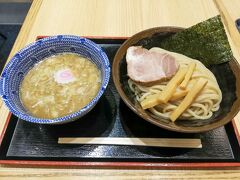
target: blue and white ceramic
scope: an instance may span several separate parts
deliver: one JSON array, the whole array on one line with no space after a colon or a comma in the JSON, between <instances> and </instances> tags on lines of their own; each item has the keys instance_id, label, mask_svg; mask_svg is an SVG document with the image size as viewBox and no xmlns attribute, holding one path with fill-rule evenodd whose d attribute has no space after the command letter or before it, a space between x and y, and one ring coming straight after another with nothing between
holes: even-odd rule
<instances>
[{"instance_id":1,"label":"blue and white ceramic","mask_svg":"<svg viewBox=\"0 0 240 180\"><path fill-rule=\"evenodd\" d=\"M15 115L21 119L31 122L35 123L48 124L60 124L72 121L83 116L91 110L96 104L101 96L104 92L107 86L109 80L110 74L110 66L108 58L104 51L96 44L88 39L76 36L68 35L60 35L46 38L37 41L27 46L18 52L10 61L5 68L2 74L0 81L0 94L4 102L11 112ZM90 103L80 110L76 112L66 116L53 119L43 119L34 117L26 111L22 104L20 100L19 93L19 88L25 74L37 63L47 57L60 53L64 53L66 52L76 53L87 58L94 63L100 69L102 77L102 82L101 87L97 95Z\"/></svg>"}]
</instances>

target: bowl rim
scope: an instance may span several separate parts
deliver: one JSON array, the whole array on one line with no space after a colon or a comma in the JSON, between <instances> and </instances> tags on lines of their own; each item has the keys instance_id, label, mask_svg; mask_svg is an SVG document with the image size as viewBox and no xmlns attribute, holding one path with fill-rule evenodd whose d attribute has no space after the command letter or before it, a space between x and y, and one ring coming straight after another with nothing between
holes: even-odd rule
<instances>
[{"instance_id":1,"label":"bowl rim","mask_svg":"<svg viewBox=\"0 0 240 180\"><path fill-rule=\"evenodd\" d=\"M231 121L238 113L240 109L240 77L237 76L240 70L240 65L235 58L228 62L234 75L236 78L236 95L237 99L234 102L229 113L225 117L217 119L213 122L209 124L201 126L196 127L174 126L168 126L167 124L163 124L159 121L146 113L144 114L138 110L134 104L130 101L128 97L123 90L121 86L119 74L120 73L119 66L120 61L121 61L126 53L127 48L133 44L144 38L148 37L157 33L176 33L186 28L174 26L162 26L160 27L155 27L144 30L137 33L132 36L125 41L118 50L114 58L112 66L112 73L113 81L118 92L121 98L128 107L136 114L140 117L149 122L157 126L168 130L185 133L196 133L209 131L215 129L224 125Z\"/></svg>"},{"instance_id":2,"label":"bowl rim","mask_svg":"<svg viewBox=\"0 0 240 180\"><path fill-rule=\"evenodd\" d=\"M106 54L102 48L97 44L87 38L74 35L57 35L55 36L51 36L41 39L38 40L29 44L17 52L15 54L10 60L5 67L0 78L0 94L3 100L3 101L10 111L19 118L26 121L34 123L43 124L59 124L67 122L72 121L82 115L84 115L92 109L98 101L103 94L106 89L109 82L110 76L110 72L111 70L109 60ZM18 111L15 107L14 103L11 102L11 100L7 99L6 94L8 93L6 90L6 82L5 80L9 71L13 68L13 63L15 66L15 64L17 60L16 55L19 59L19 54L20 54L27 51L32 48L36 47L39 43L47 43L52 40L56 40L59 41L63 40L70 41L79 41L79 43L82 43L87 42L88 46L98 53L100 56L104 65L104 67L102 66L103 71L105 72L105 76L103 80L104 81L101 85L96 96L85 106L79 110L73 113L60 117L52 119L50 119L38 118L26 113L26 114Z\"/></svg>"}]
</instances>

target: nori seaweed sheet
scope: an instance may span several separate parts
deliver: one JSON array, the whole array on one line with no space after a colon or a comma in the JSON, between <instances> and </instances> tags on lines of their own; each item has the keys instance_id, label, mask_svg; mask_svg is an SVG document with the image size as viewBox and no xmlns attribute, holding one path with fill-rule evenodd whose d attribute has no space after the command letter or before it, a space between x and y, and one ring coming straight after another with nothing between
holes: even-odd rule
<instances>
[{"instance_id":1,"label":"nori seaweed sheet","mask_svg":"<svg viewBox=\"0 0 240 180\"><path fill-rule=\"evenodd\" d=\"M215 64L220 64L228 61L234 58L225 32L223 24L219 15L204 21L184 30L171 36L166 38L160 43L160 47L167 50L183 54L189 57L200 60L203 64L207 66Z\"/></svg>"}]
</instances>

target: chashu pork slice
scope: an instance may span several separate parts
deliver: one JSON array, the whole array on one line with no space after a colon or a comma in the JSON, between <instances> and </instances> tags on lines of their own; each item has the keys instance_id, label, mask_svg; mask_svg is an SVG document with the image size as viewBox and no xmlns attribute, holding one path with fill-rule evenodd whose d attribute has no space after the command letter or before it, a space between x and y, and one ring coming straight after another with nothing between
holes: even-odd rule
<instances>
[{"instance_id":1,"label":"chashu pork slice","mask_svg":"<svg viewBox=\"0 0 240 180\"><path fill-rule=\"evenodd\" d=\"M150 84L158 81L162 81L171 78L177 71L179 66L174 57L166 53L162 53L146 50L148 49L143 48L140 46L133 46L128 48L126 56L127 66L127 71L128 75L133 81L145 84Z\"/></svg>"}]
</instances>

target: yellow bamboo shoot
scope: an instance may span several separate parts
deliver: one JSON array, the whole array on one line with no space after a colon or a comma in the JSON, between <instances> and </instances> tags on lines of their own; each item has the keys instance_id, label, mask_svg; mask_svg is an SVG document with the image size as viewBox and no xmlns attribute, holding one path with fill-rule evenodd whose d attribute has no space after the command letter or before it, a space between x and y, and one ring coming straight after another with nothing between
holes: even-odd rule
<instances>
[{"instance_id":1,"label":"yellow bamboo shoot","mask_svg":"<svg viewBox=\"0 0 240 180\"><path fill-rule=\"evenodd\" d=\"M171 97L175 92L177 87L181 82L184 78L186 74L187 70L186 68L180 68L173 78L171 79L163 91L161 92L150 96L140 103L143 109L147 109L155 106L159 104L168 102ZM165 96L167 97L162 97Z\"/></svg>"},{"instance_id":2,"label":"yellow bamboo shoot","mask_svg":"<svg viewBox=\"0 0 240 180\"><path fill-rule=\"evenodd\" d=\"M158 97L159 97L161 92L153 95L148 96L145 100L144 100L140 103L143 109L147 109L155 106L160 104L162 103L158 101ZM181 91L175 92L170 99L170 101L174 101L183 97L186 96L187 92L188 94L188 90L183 90Z\"/></svg>"},{"instance_id":3,"label":"yellow bamboo shoot","mask_svg":"<svg viewBox=\"0 0 240 180\"><path fill-rule=\"evenodd\" d=\"M179 87L182 89L186 89L188 83L191 78L192 75L195 69L196 65L196 63L195 62L191 62L188 66L188 69L184 79L180 85Z\"/></svg>"},{"instance_id":4,"label":"yellow bamboo shoot","mask_svg":"<svg viewBox=\"0 0 240 180\"><path fill-rule=\"evenodd\" d=\"M174 101L186 96L188 92L188 90L183 90L181 91L175 92L171 98L170 97L170 101Z\"/></svg>"},{"instance_id":5,"label":"yellow bamboo shoot","mask_svg":"<svg viewBox=\"0 0 240 180\"><path fill-rule=\"evenodd\" d=\"M160 94L158 98L158 102L167 103L175 92L178 86L183 80L187 72L187 69L185 68L180 68L173 78L172 78L164 89Z\"/></svg>"},{"instance_id":6,"label":"yellow bamboo shoot","mask_svg":"<svg viewBox=\"0 0 240 180\"><path fill-rule=\"evenodd\" d=\"M158 101L158 97L160 93L156 93L158 94L151 95L149 96L144 100L140 103L143 109L147 109L155 106L161 103L159 102Z\"/></svg>"},{"instance_id":7,"label":"yellow bamboo shoot","mask_svg":"<svg viewBox=\"0 0 240 180\"><path fill-rule=\"evenodd\" d=\"M170 118L173 122L174 121L189 107L192 103L198 94L203 89L207 83L208 81L206 79L200 78L193 86L191 90L188 93L180 104L173 112L170 116Z\"/></svg>"}]
</instances>

